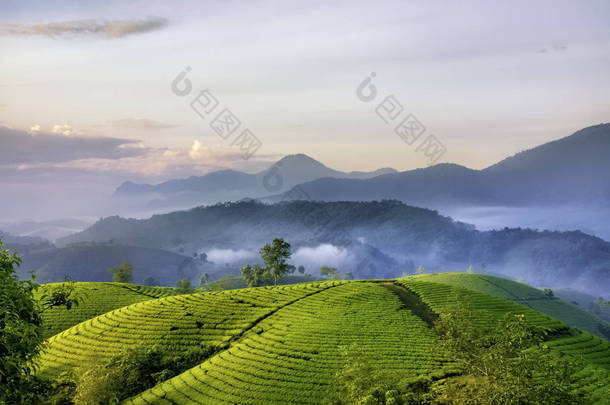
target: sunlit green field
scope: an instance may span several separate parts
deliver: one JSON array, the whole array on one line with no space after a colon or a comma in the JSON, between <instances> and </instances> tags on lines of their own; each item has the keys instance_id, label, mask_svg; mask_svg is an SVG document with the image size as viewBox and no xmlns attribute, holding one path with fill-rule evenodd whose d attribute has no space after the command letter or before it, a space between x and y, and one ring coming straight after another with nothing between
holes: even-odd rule
<instances>
[{"instance_id":1,"label":"sunlit green field","mask_svg":"<svg viewBox=\"0 0 610 405\"><path fill-rule=\"evenodd\" d=\"M435 332L430 326L430 319L448 309L458 301L465 301L475 309L486 310L486 316L478 320L482 323L497 319L509 312L524 314L529 322L549 331L548 346L558 353L584 359L589 366L579 374L581 389L591 392L600 404L606 400L607 373L610 368L610 344L606 340L576 328L585 326L592 321L577 311L561 313L567 303L554 299L542 305L544 295L539 291L521 284L474 274L442 274L411 277L392 280L332 281L175 295L176 290L107 283L78 284L89 294L75 313L61 308L48 315L49 333L66 329L48 339L46 350L39 358L40 374L53 375L76 370L87 361L107 359L127 348L161 345L165 348L177 351L199 345L212 345L220 349L201 364L126 401L135 404L274 404L284 403L321 404L328 391L332 377L342 365L341 350L356 343L387 369L409 376L433 374L441 377L450 364L435 348Z\"/></svg>"}]
</instances>

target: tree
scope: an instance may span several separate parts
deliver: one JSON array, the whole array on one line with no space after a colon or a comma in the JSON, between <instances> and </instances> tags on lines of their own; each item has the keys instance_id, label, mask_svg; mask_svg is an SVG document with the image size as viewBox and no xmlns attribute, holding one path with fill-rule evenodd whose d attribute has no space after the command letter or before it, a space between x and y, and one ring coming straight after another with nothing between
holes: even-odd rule
<instances>
[{"instance_id":1,"label":"tree","mask_svg":"<svg viewBox=\"0 0 610 405\"><path fill-rule=\"evenodd\" d=\"M415 274L420 275L418 274L423 274L425 271L424 267L420 265L417 269L415 273Z\"/></svg>"},{"instance_id":2,"label":"tree","mask_svg":"<svg viewBox=\"0 0 610 405\"><path fill-rule=\"evenodd\" d=\"M304 274L305 272L305 267L303 265L299 265L297 269L297 270L300 274Z\"/></svg>"},{"instance_id":3,"label":"tree","mask_svg":"<svg viewBox=\"0 0 610 405\"><path fill-rule=\"evenodd\" d=\"M109 272L113 274L113 281L116 282L127 283L131 282L132 278L132 272L133 268L130 264L126 263L122 263L121 265L113 268L109 268Z\"/></svg>"},{"instance_id":4,"label":"tree","mask_svg":"<svg viewBox=\"0 0 610 405\"><path fill-rule=\"evenodd\" d=\"M176 287L181 290L183 291L187 291L191 289L191 280L188 278L183 278L176 283Z\"/></svg>"},{"instance_id":5,"label":"tree","mask_svg":"<svg viewBox=\"0 0 610 405\"><path fill-rule=\"evenodd\" d=\"M355 344L343 352L344 362L332 381L327 402L333 405L364 404L368 405L411 404L495 405L571 404L589 404L587 396L575 391L573 383L579 380L576 373L584 369L584 362L552 352L543 342L546 335L545 331L528 323L524 315L507 313L499 322L490 312L471 309L461 297L457 297L455 307L442 310L434 324L439 340L432 350L451 362L451 366L439 374L433 373L416 376L402 375L386 369L367 351Z\"/></svg>"},{"instance_id":6,"label":"tree","mask_svg":"<svg viewBox=\"0 0 610 405\"><path fill-rule=\"evenodd\" d=\"M549 288L545 288L543 291L544 294L546 298L551 299L555 298L554 297L554 292Z\"/></svg>"},{"instance_id":7,"label":"tree","mask_svg":"<svg viewBox=\"0 0 610 405\"><path fill-rule=\"evenodd\" d=\"M123 400L140 393L201 363L215 353L218 349L213 346L201 346L197 345L184 350L159 346L147 347L142 346L134 349L125 349L107 360L91 362L86 362L79 370L79 381L75 391L74 404L117 404Z\"/></svg>"},{"instance_id":8,"label":"tree","mask_svg":"<svg viewBox=\"0 0 610 405\"><path fill-rule=\"evenodd\" d=\"M325 266L321 266L320 269L320 274L327 279L336 278L338 275L337 269L334 267Z\"/></svg>"},{"instance_id":9,"label":"tree","mask_svg":"<svg viewBox=\"0 0 610 405\"><path fill-rule=\"evenodd\" d=\"M354 279L353 272L346 272L344 275L344 279L347 280L352 280Z\"/></svg>"},{"instance_id":10,"label":"tree","mask_svg":"<svg viewBox=\"0 0 610 405\"><path fill-rule=\"evenodd\" d=\"M39 300L41 311L42 312L52 308L65 306L68 311L73 307L77 307L80 303L82 299L82 295L76 292L76 284L69 276L65 276L65 281L42 294Z\"/></svg>"},{"instance_id":11,"label":"tree","mask_svg":"<svg viewBox=\"0 0 610 405\"><path fill-rule=\"evenodd\" d=\"M146 278L145 278L143 282L144 285L147 286L159 286L160 284L156 279L150 276Z\"/></svg>"},{"instance_id":12,"label":"tree","mask_svg":"<svg viewBox=\"0 0 610 405\"><path fill-rule=\"evenodd\" d=\"M264 263L265 272L269 274L273 277L274 283L276 286L278 280L284 278L289 269L287 261L291 256L291 247L289 243L280 238L275 238L271 244L267 244L261 248L259 252Z\"/></svg>"},{"instance_id":13,"label":"tree","mask_svg":"<svg viewBox=\"0 0 610 405\"><path fill-rule=\"evenodd\" d=\"M199 286L200 288L204 286L205 285L207 285L209 280L209 276L207 272L204 272L199 281Z\"/></svg>"},{"instance_id":14,"label":"tree","mask_svg":"<svg viewBox=\"0 0 610 405\"><path fill-rule=\"evenodd\" d=\"M248 264L241 269L241 273L249 287L256 287L261 285L269 280L269 273L263 268L257 264L253 266Z\"/></svg>"},{"instance_id":15,"label":"tree","mask_svg":"<svg viewBox=\"0 0 610 405\"><path fill-rule=\"evenodd\" d=\"M379 400L370 402L365 402L371 394L377 392L383 393L391 388L393 382L389 381L387 373L379 365L375 358L371 357L369 352L356 343L346 347L341 347L341 355L343 359L344 366L338 370L331 381L331 387L327 401L328 404L337 405L366 404L370 403L375 404L381 404L386 403Z\"/></svg>"},{"instance_id":16,"label":"tree","mask_svg":"<svg viewBox=\"0 0 610 405\"><path fill-rule=\"evenodd\" d=\"M474 274L475 272L475 271L472 265L470 265L467 269L467 273L470 274Z\"/></svg>"},{"instance_id":17,"label":"tree","mask_svg":"<svg viewBox=\"0 0 610 405\"><path fill-rule=\"evenodd\" d=\"M19 281L15 273L15 267L20 266L21 260L16 253L11 253L7 250L2 250L0 254L0 284L1 288L0 301L0 354L0 403L24 403L28 392L24 390L25 384L34 371L31 361L39 352L43 341L41 330L42 318L33 296L36 286L32 280ZM0 247L4 246L0 242Z\"/></svg>"},{"instance_id":18,"label":"tree","mask_svg":"<svg viewBox=\"0 0 610 405\"><path fill-rule=\"evenodd\" d=\"M43 343L41 314L44 310L64 305L68 309L78 305L79 299L74 293L74 283L69 280L39 300L34 299L34 291L39 287L34 282L34 277L22 281L18 279L15 268L21 265L21 260L17 253L6 250L0 250L0 403L38 403L36 390L40 383L34 376L35 366L32 360L39 354ZM0 249L4 246L0 240Z\"/></svg>"},{"instance_id":19,"label":"tree","mask_svg":"<svg viewBox=\"0 0 610 405\"><path fill-rule=\"evenodd\" d=\"M483 311L472 311L466 306L457 304L455 308L442 312L434 325L439 337L439 345L455 363L463 375L447 380L439 397L440 403L475 404L564 404L586 404L586 398L572 389L575 379L574 374L585 366L578 361L559 356L543 344L546 334L544 329L529 324L524 315L507 313L497 324L489 321L494 318L490 313ZM482 319L489 319L487 322L475 322Z\"/></svg>"}]
</instances>

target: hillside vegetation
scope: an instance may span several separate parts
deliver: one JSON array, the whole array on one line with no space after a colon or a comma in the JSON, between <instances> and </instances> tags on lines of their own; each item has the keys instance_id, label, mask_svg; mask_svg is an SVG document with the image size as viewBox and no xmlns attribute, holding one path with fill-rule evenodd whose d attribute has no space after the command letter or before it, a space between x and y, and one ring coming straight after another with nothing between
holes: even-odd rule
<instances>
[{"instance_id":1,"label":"hillside vegetation","mask_svg":"<svg viewBox=\"0 0 610 405\"><path fill-rule=\"evenodd\" d=\"M80 305L69 310L62 306L49 309L42 314L43 322L43 337L48 338L79 323L116 309L136 303L175 294L179 292L174 288L164 287L149 287L123 283L97 282L77 282L75 286L75 290L81 299ZM36 292L36 297L40 297L46 294L51 294L55 288L59 288L60 282L41 285Z\"/></svg>"},{"instance_id":2,"label":"hillside vegetation","mask_svg":"<svg viewBox=\"0 0 610 405\"><path fill-rule=\"evenodd\" d=\"M510 313L524 314L529 323L542 327L550 333L547 344L553 351L586 360L587 367L579 373L579 388L594 395L596 402L602 404L607 395L605 379L610 368L610 345L606 340L569 328L566 323L516 302L497 296L456 285L466 283L469 276L472 285L483 285L481 277L469 275L453 283L443 275L438 275L438 282L431 282L435 275L394 280L316 282L285 286L252 288L171 296L148 300L117 309L76 325L50 338L46 350L39 359L41 375L58 375L63 372L76 372L84 363L106 360L126 350L159 345L177 352L196 347L215 347L215 354L196 367L163 382L127 401L133 404L184 404L191 403L214 404L269 404L288 403L321 404L328 394L332 378L343 365L343 350L356 343L384 368L408 376L430 375L441 379L451 368L451 363L435 347L436 337L430 323L458 301L468 302L474 309L483 309L487 315L476 321L483 325Z\"/></svg>"},{"instance_id":3,"label":"hillside vegetation","mask_svg":"<svg viewBox=\"0 0 610 405\"><path fill-rule=\"evenodd\" d=\"M540 289L533 288L522 283L488 275L457 273L436 273L416 276L416 280L428 281L462 287L500 297L520 304L558 319L573 327L582 329L598 336L610 339L610 324L576 305L561 299L547 297Z\"/></svg>"}]
</instances>

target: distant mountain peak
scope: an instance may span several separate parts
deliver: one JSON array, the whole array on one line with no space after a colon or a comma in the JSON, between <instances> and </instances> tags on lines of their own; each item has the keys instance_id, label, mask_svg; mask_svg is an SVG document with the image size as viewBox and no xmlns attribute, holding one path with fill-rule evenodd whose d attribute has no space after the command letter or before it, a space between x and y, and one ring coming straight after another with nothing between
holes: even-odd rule
<instances>
[{"instance_id":1,"label":"distant mountain peak","mask_svg":"<svg viewBox=\"0 0 610 405\"><path fill-rule=\"evenodd\" d=\"M484 171L496 171L500 170L519 171L532 170L536 171L547 170L570 170L574 166L590 166L603 171L606 167L607 157L610 147L610 123L604 123L587 127L577 131L572 134L520 152L489 167Z\"/></svg>"},{"instance_id":2,"label":"distant mountain peak","mask_svg":"<svg viewBox=\"0 0 610 405\"><path fill-rule=\"evenodd\" d=\"M287 155L280 159L276 164L285 165L307 165L323 167L327 167L322 163L315 159L307 155L302 153L294 154Z\"/></svg>"}]
</instances>

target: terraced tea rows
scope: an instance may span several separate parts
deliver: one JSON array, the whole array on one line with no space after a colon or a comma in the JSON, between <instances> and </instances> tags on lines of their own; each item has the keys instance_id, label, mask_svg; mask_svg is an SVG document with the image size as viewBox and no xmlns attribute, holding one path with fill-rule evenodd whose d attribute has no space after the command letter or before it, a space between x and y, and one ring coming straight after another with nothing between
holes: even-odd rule
<instances>
[{"instance_id":1,"label":"terraced tea rows","mask_svg":"<svg viewBox=\"0 0 610 405\"><path fill-rule=\"evenodd\" d=\"M492 295L452 285L426 281L421 281L417 278L402 278L397 281L397 283L416 293L434 312L440 313L451 307L458 301L462 301L467 303L474 309L484 310L497 320L507 312L520 313L526 315L527 320L533 324L544 328L549 331L556 331L562 329L566 329L567 325L556 319L527 307ZM482 324L489 322L489 320L483 318L478 321Z\"/></svg>"},{"instance_id":2,"label":"terraced tea rows","mask_svg":"<svg viewBox=\"0 0 610 405\"><path fill-rule=\"evenodd\" d=\"M223 345L246 330L263 317L287 304L311 294L317 293L338 283L327 282L271 288L272 287L170 296L138 303L109 312L73 327L50 338L46 349L40 357L41 373L49 373L70 370L92 359L106 359L129 347L160 344L169 349L183 349L200 344Z\"/></svg>"},{"instance_id":3,"label":"terraced tea rows","mask_svg":"<svg viewBox=\"0 0 610 405\"><path fill-rule=\"evenodd\" d=\"M378 361L383 369L400 371L404 375L419 375L439 368L442 359L433 353L434 333L424 322L403 305L398 296L377 283L355 282L338 286L300 300L281 309L261 322L228 348L197 367L142 394L128 403L135 404L158 403L239 404L319 404L327 392L331 378L343 363L341 348L356 343Z\"/></svg>"},{"instance_id":4,"label":"terraced tea rows","mask_svg":"<svg viewBox=\"0 0 610 405\"><path fill-rule=\"evenodd\" d=\"M148 287L119 283L91 282L77 282L76 291L82 298L81 304L68 310L64 307L49 309L43 313L43 337L48 338L77 324L118 308L144 301L176 293L177 289L166 287ZM36 292L37 297L51 292L60 285L59 283L43 284Z\"/></svg>"},{"instance_id":5,"label":"terraced tea rows","mask_svg":"<svg viewBox=\"0 0 610 405\"><path fill-rule=\"evenodd\" d=\"M592 364L598 365L610 370L610 343L604 339L585 332L578 335L569 337L563 337L551 340L547 342L548 346L561 352L581 358Z\"/></svg>"},{"instance_id":6,"label":"terraced tea rows","mask_svg":"<svg viewBox=\"0 0 610 405\"><path fill-rule=\"evenodd\" d=\"M577 336L569 336L564 323L524 306L493 296L453 285L421 281L424 277L413 277L415 278L400 279L398 283L408 288L414 292L436 312L439 313L453 305L457 299L464 299L476 309L482 309L488 311L497 318L507 312L521 313L526 315L527 319L534 324L545 328L551 332L561 332L555 337L551 336L551 340L546 343L549 347L559 352L573 356L588 363L587 372L581 374L582 388L592 394L599 404L610 404L610 393L608 386L610 379L608 375L610 354L610 342L604 339L585 332L574 331ZM430 279L441 280L448 277L441 274L438 278L431 275ZM482 323L490 321L481 318Z\"/></svg>"},{"instance_id":7,"label":"terraced tea rows","mask_svg":"<svg viewBox=\"0 0 610 405\"><path fill-rule=\"evenodd\" d=\"M558 319L573 327L583 329L598 336L607 338L605 330L610 330L610 324L577 306L559 299L550 299L540 290L521 283L497 277L478 274L456 273L437 273L411 277L415 280L428 281L462 287L496 296L518 303Z\"/></svg>"},{"instance_id":8,"label":"terraced tea rows","mask_svg":"<svg viewBox=\"0 0 610 405\"><path fill-rule=\"evenodd\" d=\"M170 291L127 285L114 286L129 294L147 293L147 300L109 312L77 325L49 339L47 349L40 358L41 372L48 375L77 369L79 365L99 359L106 359L129 347L161 345L171 350L179 350L202 344L216 345L220 350L205 362L127 401L132 404L320 404L328 391L332 377L344 364L341 349L356 343L386 370L394 370L403 376L442 372L445 361L435 349L435 333L428 325L430 310L439 313L453 305L456 300L463 300L476 308L489 311L490 317L480 316L479 324L493 322L507 312L524 313L529 321L551 332L548 346L555 351L582 358L590 365L578 374L581 387L593 394L599 404L605 404L610 377L610 343L590 334L570 330L563 322L524 306L499 297L449 284L425 281L425 276L392 281L318 282L304 284L179 295L155 299L150 298ZM498 288L479 278L477 288ZM515 294L536 297L526 286ZM509 286L499 289L507 294L511 293ZM466 283L469 279L462 277L458 283Z\"/></svg>"}]
</instances>

